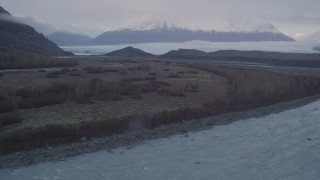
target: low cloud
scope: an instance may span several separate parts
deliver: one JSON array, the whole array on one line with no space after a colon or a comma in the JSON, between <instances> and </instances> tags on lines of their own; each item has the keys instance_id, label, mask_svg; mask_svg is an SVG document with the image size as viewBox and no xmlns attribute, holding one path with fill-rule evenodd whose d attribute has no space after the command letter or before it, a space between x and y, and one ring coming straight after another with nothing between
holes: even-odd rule
<instances>
[{"instance_id":1,"label":"low cloud","mask_svg":"<svg viewBox=\"0 0 320 180\"><path fill-rule=\"evenodd\" d=\"M1 3L13 14L23 16L30 16L34 17L42 22L47 22L60 29L67 29L75 24L79 27L86 29L88 34L96 34L102 29L106 30L115 29L122 27L127 24L131 24L137 20L156 17L181 26L206 29L223 29L229 25L227 20L238 21L257 21L268 22L276 25L280 31L291 34L298 33L308 33L320 30L320 0L267 0L269 1L261 0L200 0L196 1L192 0L115 0L57 0L53 1L49 0L30 0L26 1L16 0L11 0ZM84 28L89 26L90 24L90 28Z\"/></svg>"}]
</instances>

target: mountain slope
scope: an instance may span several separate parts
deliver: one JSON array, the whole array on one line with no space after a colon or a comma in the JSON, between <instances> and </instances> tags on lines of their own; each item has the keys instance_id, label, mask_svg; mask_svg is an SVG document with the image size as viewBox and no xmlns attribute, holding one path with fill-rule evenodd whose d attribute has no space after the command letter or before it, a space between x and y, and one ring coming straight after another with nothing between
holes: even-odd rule
<instances>
[{"instance_id":1,"label":"mountain slope","mask_svg":"<svg viewBox=\"0 0 320 180\"><path fill-rule=\"evenodd\" d=\"M0 15L3 14L8 15L12 15L2 7L0 5Z\"/></svg>"},{"instance_id":2,"label":"mountain slope","mask_svg":"<svg viewBox=\"0 0 320 180\"><path fill-rule=\"evenodd\" d=\"M13 49L26 52L52 56L59 56L72 55L72 53L66 52L61 49L54 43L49 40L43 35L34 30L31 26L15 22L13 16L1 7L0 8L0 51L5 51Z\"/></svg>"},{"instance_id":3,"label":"mountain slope","mask_svg":"<svg viewBox=\"0 0 320 180\"><path fill-rule=\"evenodd\" d=\"M147 43L153 43L176 42L182 42L195 40L199 40L215 42L230 42L253 41L294 41L294 40L281 33L268 32L264 32L260 29L250 32L232 32L210 31L203 31L199 30L195 31L181 28L173 27L166 27L160 27L153 29L142 30L132 29L126 29L115 31L109 31L102 34L98 36L89 42L87 43L90 45L101 45L124 44Z\"/></svg>"},{"instance_id":4,"label":"mountain slope","mask_svg":"<svg viewBox=\"0 0 320 180\"><path fill-rule=\"evenodd\" d=\"M81 45L91 40L92 38L88 36L84 35L76 34L68 32L54 32L54 33L47 35L47 38L52 41L56 43L57 45L62 46Z\"/></svg>"},{"instance_id":5,"label":"mountain slope","mask_svg":"<svg viewBox=\"0 0 320 180\"><path fill-rule=\"evenodd\" d=\"M128 46L128 47L118 50L105 54L107 56L125 57L140 57L144 58L149 57L153 57L154 55L150 53L147 53L139 49L131 47L132 46Z\"/></svg>"}]
</instances>

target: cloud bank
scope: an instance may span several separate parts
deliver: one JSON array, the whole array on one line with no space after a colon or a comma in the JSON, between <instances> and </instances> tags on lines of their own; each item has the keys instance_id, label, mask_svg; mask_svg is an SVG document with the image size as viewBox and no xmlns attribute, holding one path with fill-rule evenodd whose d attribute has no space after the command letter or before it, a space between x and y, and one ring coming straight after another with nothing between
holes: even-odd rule
<instances>
[{"instance_id":1,"label":"cloud bank","mask_svg":"<svg viewBox=\"0 0 320 180\"><path fill-rule=\"evenodd\" d=\"M111 0L57 0L53 1L49 0L30 0L26 1L16 0L2 1L1 4L13 14L20 16L31 16L42 22L48 22L58 29L74 30L77 29L83 33L96 35L106 30L110 30L115 29L151 19L159 19L184 27L196 29L215 29L222 30L230 28L235 24L248 24L251 22L269 22L275 25L279 30L289 34L306 34L320 30L320 0L267 0L200 0L196 1L192 0Z\"/></svg>"}]
</instances>

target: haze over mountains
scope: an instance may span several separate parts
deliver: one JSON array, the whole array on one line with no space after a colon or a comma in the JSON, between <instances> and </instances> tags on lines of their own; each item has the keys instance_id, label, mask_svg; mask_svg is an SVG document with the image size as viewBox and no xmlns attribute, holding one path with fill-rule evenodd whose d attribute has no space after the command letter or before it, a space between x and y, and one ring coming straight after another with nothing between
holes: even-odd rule
<instances>
[{"instance_id":1,"label":"haze over mountains","mask_svg":"<svg viewBox=\"0 0 320 180\"><path fill-rule=\"evenodd\" d=\"M10 13L0 6L0 51L7 51L12 49L27 52L45 55L53 56L57 56L72 55L72 53L66 52L61 49L54 43L47 39L43 34L39 33L32 27L28 25L15 21L15 17L10 14Z\"/></svg>"},{"instance_id":2,"label":"haze over mountains","mask_svg":"<svg viewBox=\"0 0 320 180\"><path fill-rule=\"evenodd\" d=\"M57 45L62 46L83 45L84 44L85 44L91 40L93 39L89 36L77 34L72 33L68 32L62 32L58 31L60 32L55 32L51 34L47 35L47 38L56 43Z\"/></svg>"},{"instance_id":3,"label":"haze over mountains","mask_svg":"<svg viewBox=\"0 0 320 180\"><path fill-rule=\"evenodd\" d=\"M215 31L193 30L177 27L174 26L170 27L165 24L161 26L154 26L150 28L143 29L135 28L129 28L112 31L108 31L98 36L87 43L89 45L106 45L125 44L148 43L155 43L178 42L184 42L188 41L199 40L213 42L233 42L250 41L254 42L265 41L294 41L293 39L276 30L274 26L270 24L266 24L265 26L260 26L255 29L251 31L236 31L232 32Z\"/></svg>"},{"instance_id":4,"label":"haze over mountains","mask_svg":"<svg viewBox=\"0 0 320 180\"><path fill-rule=\"evenodd\" d=\"M177 43L198 40L212 42L241 42L245 41L250 42L273 41L280 41L284 42L289 41L295 41L292 38L282 33L270 23L254 24L242 26L233 26L227 30L215 30L191 29L177 26L173 24L168 25L167 22L145 23L130 25L119 29L107 31L93 38L88 36L66 31L58 31L45 35L57 44L61 46L84 45L115 45L126 44L149 43Z\"/></svg>"}]
</instances>

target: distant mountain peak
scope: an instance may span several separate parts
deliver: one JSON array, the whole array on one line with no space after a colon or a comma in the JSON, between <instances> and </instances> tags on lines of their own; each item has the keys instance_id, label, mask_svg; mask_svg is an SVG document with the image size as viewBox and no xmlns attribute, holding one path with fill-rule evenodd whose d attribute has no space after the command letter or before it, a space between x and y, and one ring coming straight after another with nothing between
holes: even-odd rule
<instances>
[{"instance_id":1,"label":"distant mountain peak","mask_svg":"<svg viewBox=\"0 0 320 180\"><path fill-rule=\"evenodd\" d=\"M271 32L277 34L277 33L281 33L274 25L270 23L265 23L267 24L263 24L256 26L253 30L253 32Z\"/></svg>"},{"instance_id":2,"label":"distant mountain peak","mask_svg":"<svg viewBox=\"0 0 320 180\"><path fill-rule=\"evenodd\" d=\"M176 25L169 23L163 20L152 20L154 21L149 20L141 23L137 23L129 25L116 29L115 31L129 30L134 31L141 31L158 30L171 30L179 28Z\"/></svg>"}]
</instances>

